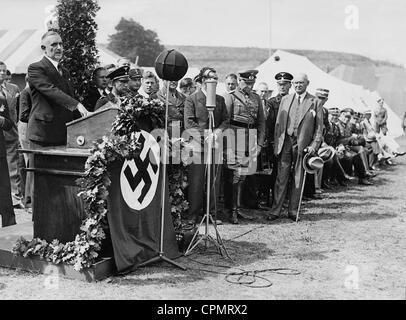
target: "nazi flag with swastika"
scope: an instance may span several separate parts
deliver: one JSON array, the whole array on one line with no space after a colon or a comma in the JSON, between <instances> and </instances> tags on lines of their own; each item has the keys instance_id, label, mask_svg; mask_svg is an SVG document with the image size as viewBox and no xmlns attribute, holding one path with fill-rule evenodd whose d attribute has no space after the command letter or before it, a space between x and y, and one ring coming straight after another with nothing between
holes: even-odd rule
<instances>
[{"instance_id":1,"label":"nazi flag with swastika","mask_svg":"<svg viewBox=\"0 0 406 320\"><path fill-rule=\"evenodd\" d=\"M142 129L136 136L141 146L141 152L136 158L115 164L110 167L111 183L109 190L108 213L108 220L116 265L119 272L126 271L156 256L159 251L161 215L161 202L162 172L160 160L160 148L154 137ZM168 189L167 187L165 201L164 251L167 258L175 258L179 256L178 248L170 211Z\"/></svg>"}]
</instances>

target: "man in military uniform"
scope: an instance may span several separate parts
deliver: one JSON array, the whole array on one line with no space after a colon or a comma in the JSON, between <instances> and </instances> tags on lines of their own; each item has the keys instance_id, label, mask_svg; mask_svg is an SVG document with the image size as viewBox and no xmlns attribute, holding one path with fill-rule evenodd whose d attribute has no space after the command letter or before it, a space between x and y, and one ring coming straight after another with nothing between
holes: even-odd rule
<instances>
[{"instance_id":1,"label":"man in military uniform","mask_svg":"<svg viewBox=\"0 0 406 320\"><path fill-rule=\"evenodd\" d=\"M134 69L130 69L129 72L129 79L128 86L130 95L134 96L138 95L138 91L140 88L141 87L142 71L140 68L136 68Z\"/></svg>"},{"instance_id":2,"label":"man in military uniform","mask_svg":"<svg viewBox=\"0 0 406 320\"><path fill-rule=\"evenodd\" d=\"M282 98L288 94L291 87L291 82L294 76L287 72L279 72L274 76L277 82L277 86L278 94L274 97L268 100L266 107L266 130L267 152L267 157L272 167L272 171L270 181L270 187L272 190L272 202L274 198L274 187L277 175L277 159L274 154L274 139L275 125L280 103Z\"/></svg>"},{"instance_id":3,"label":"man in military uniform","mask_svg":"<svg viewBox=\"0 0 406 320\"><path fill-rule=\"evenodd\" d=\"M228 115L230 119L230 128L235 132L235 147L227 145L227 168L232 170L232 174L228 176L229 181L232 185L232 207L229 213L230 221L234 224L238 224L238 216L245 218L240 212L243 183L247 175L255 174L256 170L256 159L263 146L265 135L265 118L262 103L260 98L252 89L256 78L257 70L250 70L239 73L239 84L235 91L230 93L225 94L225 101Z\"/></svg>"},{"instance_id":4,"label":"man in military uniform","mask_svg":"<svg viewBox=\"0 0 406 320\"><path fill-rule=\"evenodd\" d=\"M121 99L128 93L128 89L129 75L128 77L129 67L127 66L121 66L111 71L107 74L107 78L112 81L112 87L111 91L107 95L100 98L96 103L95 110L101 108L116 107L120 107L121 103Z\"/></svg>"}]
</instances>

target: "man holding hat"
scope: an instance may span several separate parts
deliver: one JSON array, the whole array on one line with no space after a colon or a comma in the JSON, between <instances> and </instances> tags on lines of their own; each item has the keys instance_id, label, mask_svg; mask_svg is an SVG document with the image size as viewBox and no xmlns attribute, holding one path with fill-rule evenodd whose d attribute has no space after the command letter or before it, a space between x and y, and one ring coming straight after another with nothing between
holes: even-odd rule
<instances>
[{"instance_id":1,"label":"man holding hat","mask_svg":"<svg viewBox=\"0 0 406 320\"><path fill-rule=\"evenodd\" d=\"M252 91L258 70L250 70L238 73L239 79L239 84L235 91L224 95L227 108L227 112L230 119L230 128L235 132L235 148L227 146L227 152L230 157L227 158L227 168L232 171L227 175L228 183L232 188L231 202L232 206L229 216L230 220L233 224L238 224L238 217L247 218L240 212L243 183L247 176L255 174L257 157L261 151L264 143L265 133L265 122L264 111L260 97ZM256 196L254 200L258 200Z\"/></svg>"},{"instance_id":2,"label":"man holding hat","mask_svg":"<svg viewBox=\"0 0 406 320\"><path fill-rule=\"evenodd\" d=\"M105 96L100 98L96 103L95 110L101 108L116 107L120 107L121 103L121 99L125 96L128 91L128 86L129 78L128 74L129 70L129 67L124 65L115 69L111 71L107 74L107 78L112 81L112 88L110 93Z\"/></svg>"},{"instance_id":3,"label":"man holding hat","mask_svg":"<svg viewBox=\"0 0 406 320\"><path fill-rule=\"evenodd\" d=\"M142 71L140 68L136 68L134 69L130 69L129 72L129 79L128 86L130 95L134 96L138 95L138 91L140 88L141 87Z\"/></svg>"},{"instance_id":4,"label":"man holding hat","mask_svg":"<svg viewBox=\"0 0 406 320\"><path fill-rule=\"evenodd\" d=\"M281 213L283 204L287 193L289 179L293 170L293 176L290 195L288 211L288 217L295 221L299 205L304 173L303 164L303 158L305 154L315 155L322 141L323 121L323 116L322 105L319 99L307 92L309 81L306 74L301 73L295 76L293 80L293 84L295 88L295 93L284 96L281 101L275 126L274 147L275 156L278 156L278 172L275 187L275 197L268 220L273 220L278 219Z\"/></svg>"},{"instance_id":5,"label":"man holding hat","mask_svg":"<svg viewBox=\"0 0 406 320\"><path fill-rule=\"evenodd\" d=\"M274 198L275 185L277 174L277 159L274 155L274 141L275 125L277 116L279 109L280 103L282 98L288 94L291 87L291 82L294 76L287 72L280 72L275 75L275 79L277 83L278 94L274 97L268 100L266 107L266 138L268 146L268 158L272 166L272 170L270 182L272 191L272 202Z\"/></svg>"}]
</instances>

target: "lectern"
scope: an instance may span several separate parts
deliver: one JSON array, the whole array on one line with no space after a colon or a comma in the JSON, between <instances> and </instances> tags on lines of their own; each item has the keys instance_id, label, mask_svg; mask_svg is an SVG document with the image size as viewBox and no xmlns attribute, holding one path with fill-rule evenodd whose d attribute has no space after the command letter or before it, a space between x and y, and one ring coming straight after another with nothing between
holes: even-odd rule
<instances>
[{"instance_id":1,"label":"lectern","mask_svg":"<svg viewBox=\"0 0 406 320\"><path fill-rule=\"evenodd\" d=\"M83 177L84 173L85 163L90 153L93 141L111 135L111 127L118 112L118 108L106 108L90 115L73 121L67 124L67 145L22 151L33 154L33 162L27 170L33 172L34 176L33 212L34 236L45 240L49 242L57 238L62 243L73 241L80 230L80 225L85 217L83 200L76 195L80 192L76 179Z\"/></svg>"}]
</instances>

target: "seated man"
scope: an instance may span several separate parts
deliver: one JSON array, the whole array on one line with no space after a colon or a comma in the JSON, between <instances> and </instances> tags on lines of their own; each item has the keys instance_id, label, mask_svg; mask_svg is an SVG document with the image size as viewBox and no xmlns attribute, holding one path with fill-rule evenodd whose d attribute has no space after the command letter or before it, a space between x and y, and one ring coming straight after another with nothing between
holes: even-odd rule
<instances>
[{"instance_id":1,"label":"seated man","mask_svg":"<svg viewBox=\"0 0 406 320\"><path fill-rule=\"evenodd\" d=\"M350 176L346 174L343 168L340 163L338 156L336 152L332 158L324 163L322 182L322 187L326 189L330 189L332 185L337 183L345 187L347 181L351 180ZM331 108L327 110L328 116L328 125L325 125L323 140L325 145L330 146L336 149L338 147L337 140L340 136L340 131L337 124L339 113L339 108Z\"/></svg>"},{"instance_id":2,"label":"seated man","mask_svg":"<svg viewBox=\"0 0 406 320\"><path fill-rule=\"evenodd\" d=\"M375 170L379 170L379 168L375 166L378 162L387 160L392 156L384 151L380 146L377 140L376 133L374 127L370 121L372 114L372 110L367 110L364 115L364 119L362 120L361 125L363 132L364 137L366 141L367 145L369 145L371 149L371 154L370 152L369 159L370 169Z\"/></svg>"},{"instance_id":3,"label":"seated man","mask_svg":"<svg viewBox=\"0 0 406 320\"><path fill-rule=\"evenodd\" d=\"M369 171L368 155L370 151L367 147L365 139L362 133L362 129L359 123L359 114L350 108L343 109L349 112L351 116L347 124L347 128L352 135L354 139L350 143L348 147L351 150L359 154L363 164L365 170L368 177L376 176Z\"/></svg>"},{"instance_id":4,"label":"seated man","mask_svg":"<svg viewBox=\"0 0 406 320\"><path fill-rule=\"evenodd\" d=\"M357 152L351 147L358 146L358 142L357 137L352 134L351 128L348 124L351 117L351 111L347 109L343 109L340 114L337 125L339 129L339 136L337 139L337 145L338 143L337 151L340 162L347 171L348 174L354 166L354 172L359 180L359 184L366 185L373 185L370 181L367 180L368 176L361 158L360 151Z\"/></svg>"}]
</instances>

